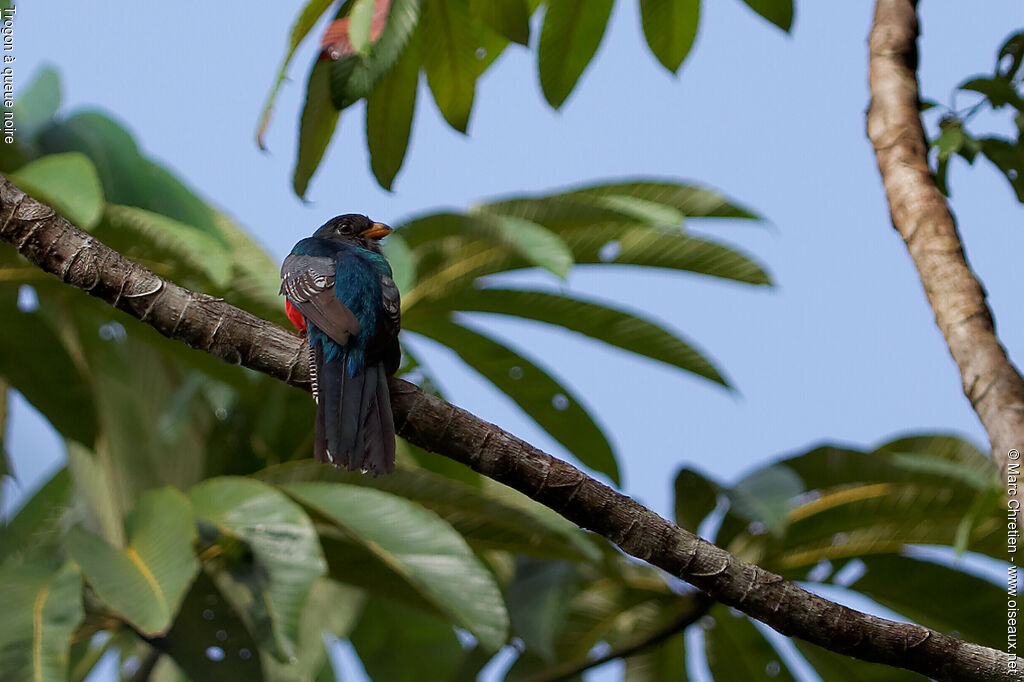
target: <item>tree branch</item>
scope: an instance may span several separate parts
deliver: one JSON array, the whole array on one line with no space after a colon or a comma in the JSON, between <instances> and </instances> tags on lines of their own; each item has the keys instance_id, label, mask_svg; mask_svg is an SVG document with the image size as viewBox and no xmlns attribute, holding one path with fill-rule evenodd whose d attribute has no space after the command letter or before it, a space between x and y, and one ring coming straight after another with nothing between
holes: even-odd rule
<instances>
[{"instance_id":1,"label":"tree branch","mask_svg":"<svg viewBox=\"0 0 1024 682\"><path fill-rule=\"evenodd\" d=\"M889 202L893 225L903 238L919 275L935 318L961 374L963 391L987 431L995 460L1005 471L1008 451L1024 447L1024 380L1011 362L995 334L993 318L982 287L966 261L953 216L930 171L927 160L928 147L919 112L919 90L916 78L918 25L915 0L878 0L870 40L869 80L872 99L867 115L867 134L872 143Z\"/></svg>"},{"instance_id":2,"label":"tree branch","mask_svg":"<svg viewBox=\"0 0 1024 682\"><path fill-rule=\"evenodd\" d=\"M629 498L501 429L402 380L392 378L390 386L397 433L412 443L455 460L528 495L581 527L600 534L631 555L663 569L784 634L796 636L841 654L909 669L939 680L1015 682L1006 653L962 641L923 627L868 615L829 601L731 554L680 528ZM0 176L0 237L33 264L150 325L167 336L230 362L254 369L308 390L307 348L302 338L213 297L184 289L120 255L77 228Z\"/></svg>"}]
</instances>

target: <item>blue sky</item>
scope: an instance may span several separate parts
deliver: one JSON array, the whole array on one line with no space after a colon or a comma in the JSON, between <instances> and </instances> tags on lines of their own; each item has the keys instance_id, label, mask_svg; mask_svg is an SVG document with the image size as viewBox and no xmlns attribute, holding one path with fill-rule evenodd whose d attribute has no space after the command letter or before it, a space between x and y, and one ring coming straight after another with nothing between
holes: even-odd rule
<instances>
[{"instance_id":1,"label":"blue sky","mask_svg":"<svg viewBox=\"0 0 1024 682\"><path fill-rule=\"evenodd\" d=\"M313 44L300 49L277 106L264 154L255 149L252 133L299 3L280 3L255 11L253 2L87 3L51 0L20 10L15 34L16 78L22 88L43 64L55 64L64 80L66 110L98 106L127 123L144 149L245 225L278 257L330 216L355 210L394 224L408 216L494 197L623 177L660 176L711 185L763 214L771 224L692 223L690 229L740 247L767 265L778 286L771 291L672 272L574 271L565 283L532 274L530 281L630 306L682 333L709 353L738 389L735 394L662 365L541 325L480 316L473 319L543 361L582 396L617 447L627 491L662 514L670 514L672 478L683 463L730 482L757 464L828 441L867 447L911 432L952 432L985 447L985 435L961 392L960 383L901 240L892 228L873 154L864 133L870 3L800 2L792 35L786 36L735 0L705 3L697 43L678 76L669 75L643 44L635 0L620 0L597 56L560 112L551 111L541 96L534 52L512 46L481 81L467 137L448 129L422 85L410 152L392 194L378 188L368 171L361 104L347 111L305 205L289 189L298 115ZM1005 181L983 160L971 168L955 162L951 174L956 213L970 261L985 284L1002 339L1012 358L1021 356L1024 338L1018 266L1024 243L1024 214ZM956 3L922 3L921 77L925 96L943 101L963 77L991 70L995 49L1020 19L1018 2L1003 0L961 7ZM563 450L485 383L433 345L427 361L452 401L558 455ZM53 432L18 400L12 409L10 449L23 487L31 489L63 457Z\"/></svg>"}]
</instances>

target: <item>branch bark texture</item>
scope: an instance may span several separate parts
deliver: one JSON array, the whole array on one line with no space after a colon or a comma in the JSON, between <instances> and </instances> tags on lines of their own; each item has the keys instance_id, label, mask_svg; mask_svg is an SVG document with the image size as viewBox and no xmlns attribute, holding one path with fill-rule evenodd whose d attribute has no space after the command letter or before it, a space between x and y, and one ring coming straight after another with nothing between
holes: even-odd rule
<instances>
[{"instance_id":1,"label":"branch bark texture","mask_svg":"<svg viewBox=\"0 0 1024 682\"><path fill-rule=\"evenodd\" d=\"M774 574L738 558L666 520L633 500L497 427L402 380L392 379L390 386L397 433L412 443L460 462L535 499L579 526L604 536L627 553L663 569L779 631L853 657L908 669L941 680L1017 682L1005 653L962 641L914 624L900 623L865 614L814 595ZM218 299L184 289L120 255L77 228L0 176L0 239L14 246L24 258L61 280L107 302L173 338L232 363L248 367L309 390L305 343L300 337Z\"/></svg>"},{"instance_id":2,"label":"branch bark texture","mask_svg":"<svg viewBox=\"0 0 1024 682\"><path fill-rule=\"evenodd\" d=\"M987 431L995 460L1005 471L1008 451L1024 448L1024 380L1011 362L995 334L993 317L983 288L966 261L954 218L930 171L927 160L928 146L919 113L919 91L916 73L918 58L916 43L919 31L915 0L878 0L870 40L869 82L872 100L867 115L867 134L873 146L888 199L893 225L903 238L919 275L938 325L961 374L963 391Z\"/></svg>"}]
</instances>

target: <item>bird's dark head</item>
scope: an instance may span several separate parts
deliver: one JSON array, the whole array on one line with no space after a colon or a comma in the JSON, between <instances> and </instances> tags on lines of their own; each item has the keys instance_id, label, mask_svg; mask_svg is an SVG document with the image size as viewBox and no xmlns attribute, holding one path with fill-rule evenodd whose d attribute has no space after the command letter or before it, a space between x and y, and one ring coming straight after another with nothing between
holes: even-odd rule
<instances>
[{"instance_id":1,"label":"bird's dark head","mask_svg":"<svg viewBox=\"0 0 1024 682\"><path fill-rule=\"evenodd\" d=\"M323 225L314 233L315 237L352 244L368 250L380 253L380 239L390 233L393 229L382 223L374 222L365 215L357 214L347 214L333 218Z\"/></svg>"}]
</instances>

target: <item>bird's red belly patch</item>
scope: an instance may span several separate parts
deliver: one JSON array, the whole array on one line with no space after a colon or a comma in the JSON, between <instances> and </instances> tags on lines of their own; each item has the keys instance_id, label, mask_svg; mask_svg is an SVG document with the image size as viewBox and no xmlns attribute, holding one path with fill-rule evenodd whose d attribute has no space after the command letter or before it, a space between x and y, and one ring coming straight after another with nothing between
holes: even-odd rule
<instances>
[{"instance_id":1,"label":"bird's red belly patch","mask_svg":"<svg viewBox=\"0 0 1024 682\"><path fill-rule=\"evenodd\" d=\"M305 331L307 327L306 321L303 315L292 305L290 301L286 300L286 314L288 318L297 329L301 331Z\"/></svg>"}]
</instances>

